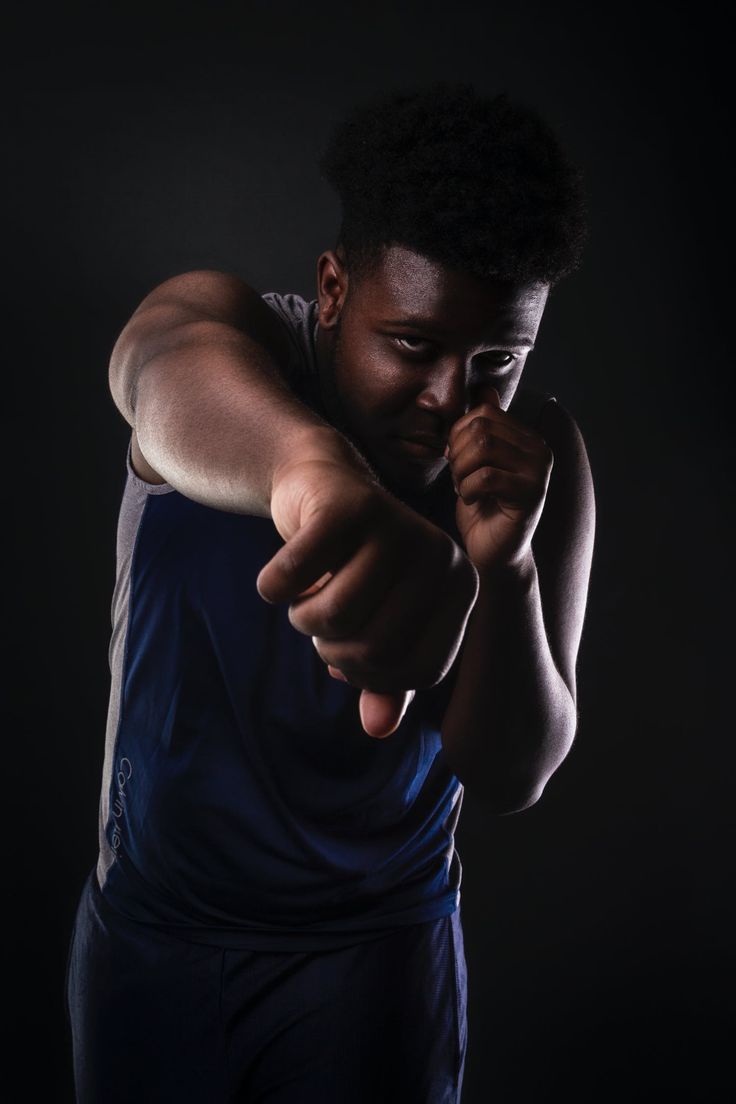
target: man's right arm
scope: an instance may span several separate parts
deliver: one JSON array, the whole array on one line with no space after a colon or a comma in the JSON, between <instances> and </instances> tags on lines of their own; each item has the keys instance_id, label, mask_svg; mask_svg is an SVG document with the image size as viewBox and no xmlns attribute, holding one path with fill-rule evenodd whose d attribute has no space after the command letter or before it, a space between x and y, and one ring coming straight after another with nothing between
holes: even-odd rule
<instances>
[{"instance_id":1,"label":"man's right arm","mask_svg":"<svg viewBox=\"0 0 736 1104\"><path fill-rule=\"evenodd\" d=\"M188 498L224 511L269 517L274 472L292 459L334 455L361 466L358 454L346 439L291 392L281 367L289 354L288 338L279 319L256 291L235 275L208 270L198 270L171 278L154 289L140 304L124 328L113 349L109 371L110 390L116 405L134 432L134 439L151 470Z\"/></svg>"},{"instance_id":2,"label":"man's right arm","mask_svg":"<svg viewBox=\"0 0 736 1104\"><path fill-rule=\"evenodd\" d=\"M477 573L463 552L447 534L387 492L353 444L292 394L279 366L289 358L288 334L260 295L235 276L202 269L162 283L144 299L118 338L110 362L110 388L118 409L133 428L149 471L195 502L229 512L270 517L285 543L261 570L255 585L267 602L289 602L292 626L309 636L323 661L361 690L359 707L363 728L372 736L382 737L396 730L417 688L433 686L453 662L478 591Z\"/></svg>"}]
</instances>

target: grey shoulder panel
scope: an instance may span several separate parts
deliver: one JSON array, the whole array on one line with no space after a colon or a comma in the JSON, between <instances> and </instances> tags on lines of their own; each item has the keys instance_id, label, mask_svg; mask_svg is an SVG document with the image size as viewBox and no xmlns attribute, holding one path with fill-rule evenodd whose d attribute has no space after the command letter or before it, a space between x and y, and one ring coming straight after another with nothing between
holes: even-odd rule
<instances>
[{"instance_id":1,"label":"grey shoulder panel","mask_svg":"<svg viewBox=\"0 0 736 1104\"><path fill-rule=\"evenodd\" d=\"M315 334L317 317L316 300L308 301L296 293L283 294L273 291L263 293L261 297L284 324L288 334L292 351L292 360L288 368L298 376L313 377L316 373Z\"/></svg>"}]
</instances>

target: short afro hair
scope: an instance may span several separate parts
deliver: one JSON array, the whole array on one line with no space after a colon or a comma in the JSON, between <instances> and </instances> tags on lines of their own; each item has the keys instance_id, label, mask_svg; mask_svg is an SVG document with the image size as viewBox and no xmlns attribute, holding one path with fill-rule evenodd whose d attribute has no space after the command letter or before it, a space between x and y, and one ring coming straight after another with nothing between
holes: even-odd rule
<instances>
[{"instance_id":1,"label":"short afro hair","mask_svg":"<svg viewBox=\"0 0 736 1104\"><path fill-rule=\"evenodd\" d=\"M579 267L588 229L582 174L567 157L549 126L531 109L510 101L505 92L490 98L478 95L472 83L439 80L424 88L403 88L352 109L332 132L317 164L322 177L337 191L343 212L335 248L342 247L348 273L357 280L374 271L386 246L403 245L442 264L480 277L520 283L543 282L551 286Z\"/></svg>"}]
</instances>

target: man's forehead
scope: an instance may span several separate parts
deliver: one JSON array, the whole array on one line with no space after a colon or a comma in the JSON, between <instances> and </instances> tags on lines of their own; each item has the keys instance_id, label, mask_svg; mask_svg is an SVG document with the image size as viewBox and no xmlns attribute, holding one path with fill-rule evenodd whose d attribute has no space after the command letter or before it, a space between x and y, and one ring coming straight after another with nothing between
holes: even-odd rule
<instances>
[{"instance_id":1,"label":"man's forehead","mask_svg":"<svg viewBox=\"0 0 736 1104\"><path fill-rule=\"evenodd\" d=\"M376 321L395 324L401 323L438 331L474 328L480 324L486 331L490 324L494 331L510 328L536 332L548 295L548 285L541 283L515 283L480 279L468 273L449 268L431 259L399 247L387 251L366 288L366 306Z\"/></svg>"}]
</instances>

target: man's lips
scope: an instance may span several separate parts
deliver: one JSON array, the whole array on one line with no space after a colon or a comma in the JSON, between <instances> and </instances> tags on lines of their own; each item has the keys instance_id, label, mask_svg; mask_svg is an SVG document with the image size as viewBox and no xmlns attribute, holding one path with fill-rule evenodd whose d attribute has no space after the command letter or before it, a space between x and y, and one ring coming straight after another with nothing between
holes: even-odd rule
<instances>
[{"instance_id":1,"label":"man's lips","mask_svg":"<svg viewBox=\"0 0 736 1104\"><path fill-rule=\"evenodd\" d=\"M406 449L416 455L429 458L438 458L443 456L446 444L442 439L431 435L419 434L408 434L406 435L396 435L395 439L401 442Z\"/></svg>"}]
</instances>

